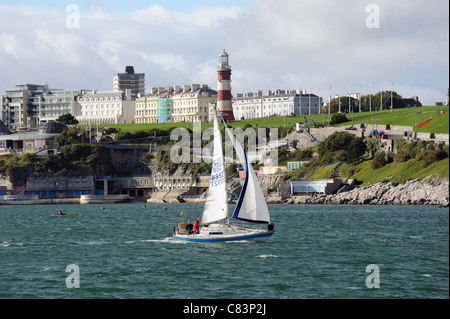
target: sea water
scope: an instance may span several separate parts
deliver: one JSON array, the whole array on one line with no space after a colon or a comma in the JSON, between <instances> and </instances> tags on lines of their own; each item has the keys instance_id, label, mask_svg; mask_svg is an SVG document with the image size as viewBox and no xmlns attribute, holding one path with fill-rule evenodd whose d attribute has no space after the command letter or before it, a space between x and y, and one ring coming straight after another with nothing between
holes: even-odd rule
<instances>
[{"instance_id":1,"label":"sea water","mask_svg":"<svg viewBox=\"0 0 450 319\"><path fill-rule=\"evenodd\" d=\"M178 223L202 217L203 204L133 204L73 205L0 206L0 298L97 298L232 299L263 299L398 298L449 298L449 209L432 206L356 206L334 205L269 205L271 218L275 225L275 234L264 243L242 242L199 244L172 240L173 227ZM50 216L59 211L76 214L72 216Z\"/></svg>"}]
</instances>

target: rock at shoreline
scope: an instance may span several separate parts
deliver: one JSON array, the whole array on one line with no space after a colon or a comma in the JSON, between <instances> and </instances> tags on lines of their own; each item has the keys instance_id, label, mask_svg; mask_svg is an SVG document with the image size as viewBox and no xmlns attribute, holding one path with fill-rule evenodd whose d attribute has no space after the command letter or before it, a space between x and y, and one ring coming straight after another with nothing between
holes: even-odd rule
<instances>
[{"instance_id":1,"label":"rock at shoreline","mask_svg":"<svg viewBox=\"0 0 450 319\"><path fill-rule=\"evenodd\" d=\"M381 182L375 184L354 189L343 193L319 197L312 197L291 199L290 203L307 204L338 204L361 205L438 205L442 207L448 207L449 203L449 180L443 180L431 175L423 179L408 180L405 184L399 184L392 182L387 183Z\"/></svg>"}]
</instances>

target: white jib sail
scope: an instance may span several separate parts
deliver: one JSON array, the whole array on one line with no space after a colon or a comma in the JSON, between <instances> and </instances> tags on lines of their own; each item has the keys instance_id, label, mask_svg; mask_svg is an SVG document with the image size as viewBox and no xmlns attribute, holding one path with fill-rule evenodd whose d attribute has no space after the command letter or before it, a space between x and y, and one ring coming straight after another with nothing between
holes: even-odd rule
<instances>
[{"instance_id":1,"label":"white jib sail","mask_svg":"<svg viewBox=\"0 0 450 319\"><path fill-rule=\"evenodd\" d=\"M216 110L214 108L214 141L213 158L210 183L204 208L201 224L208 224L228 217L228 195L226 189L226 175L224 169L224 163L222 147L222 135L220 131Z\"/></svg>"},{"instance_id":2,"label":"white jib sail","mask_svg":"<svg viewBox=\"0 0 450 319\"><path fill-rule=\"evenodd\" d=\"M260 223L270 223L270 217L269 212L261 187L250 162L249 161L241 144L228 127L225 125L226 132L231 140L236 151L236 153L244 169L247 166L246 178L247 182L242 189L241 194L232 217L235 218L251 222Z\"/></svg>"}]
</instances>

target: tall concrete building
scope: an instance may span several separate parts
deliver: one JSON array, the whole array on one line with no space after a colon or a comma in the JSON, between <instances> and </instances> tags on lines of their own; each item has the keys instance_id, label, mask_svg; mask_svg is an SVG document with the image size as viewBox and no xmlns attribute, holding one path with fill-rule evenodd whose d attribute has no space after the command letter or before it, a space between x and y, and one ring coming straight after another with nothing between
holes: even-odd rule
<instances>
[{"instance_id":1,"label":"tall concrete building","mask_svg":"<svg viewBox=\"0 0 450 319\"><path fill-rule=\"evenodd\" d=\"M125 73L117 73L113 75L113 91L120 91L130 89L132 94L140 94L141 96L145 95L145 73L134 73L134 66L126 66Z\"/></svg>"},{"instance_id":2,"label":"tall concrete building","mask_svg":"<svg viewBox=\"0 0 450 319\"><path fill-rule=\"evenodd\" d=\"M56 120L61 115L67 113L76 114L78 105L77 101L80 96L84 94L85 90L73 90L49 89L47 84L43 85L31 84L16 85L14 89L6 90L6 94L1 97L1 109L3 122L6 126L20 128L25 127L32 128L36 128L42 124L47 122Z\"/></svg>"}]
</instances>

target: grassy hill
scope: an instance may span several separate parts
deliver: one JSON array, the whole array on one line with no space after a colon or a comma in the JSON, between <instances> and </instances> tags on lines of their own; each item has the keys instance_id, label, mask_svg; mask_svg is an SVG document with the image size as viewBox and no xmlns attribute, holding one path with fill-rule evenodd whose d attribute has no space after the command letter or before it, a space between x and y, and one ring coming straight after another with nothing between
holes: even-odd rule
<instances>
[{"instance_id":1,"label":"grassy hill","mask_svg":"<svg viewBox=\"0 0 450 319\"><path fill-rule=\"evenodd\" d=\"M359 124L363 123L368 124L376 123L384 125L388 124L392 125L411 126L415 123L419 124L431 119L430 123L418 129L418 132L437 133L449 133L449 106L424 106L426 107L405 108L403 109L387 110L376 112L367 112L350 114L346 114L347 118L349 122L338 124L341 126L349 125L353 115L353 124ZM441 109L445 112L443 115L439 115L438 113Z\"/></svg>"},{"instance_id":2,"label":"grassy hill","mask_svg":"<svg viewBox=\"0 0 450 319\"><path fill-rule=\"evenodd\" d=\"M381 111L346 114L348 122L342 123L336 126L348 126L352 124L357 125L362 123L367 124L379 124L384 125L388 124L392 125L411 126L416 122L419 124L431 119L431 122L423 127L418 129L418 132L437 133L449 133L449 106L425 106L423 107L407 108ZM243 128L248 124L255 128L258 127L294 127L297 122L305 122L304 116L282 116L280 117L270 117L239 121L233 122L230 126ZM154 128L169 129L176 127L192 128L192 123L184 122L177 122L175 123L118 124L99 124L99 127L110 127L119 128L123 131L133 131L146 130ZM314 114L305 116L308 121L318 122L324 125L328 124L329 114ZM201 124L202 130L212 126L212 123ZM440 117L437 112L442 109L446 112Z\"/></svg>"},{"instance_id":3,"label":"grassy hill","mask_svg":"<svg viewBox=\"0 0 450 319\"><path fill-rule=\"evenodd\" d=\"M426 106L424 107L407 108L372 112L364 112L351 114L346 114L348 121L334 126L348 126L352 124L357 125L362 123L367 124L377 123L382 125L391 124L389 125L411 126L416 122L419 124L431 119L433 120L424 127L418 129L418 132L449 133L449 106ZM291 117L288 116L284 117L273 117L239 121L233 123L232 127L243 127L247 124L251 124L254 127L284 127L294 126L298 122L305 122L304 116L299 116ZM329 114L314 114L305 116L308 121L318 122L319 124L328 125ZM438 113L442 108L445 113L439 116Z\"/></svg>"},{"instance_id":4,"label":"grassy hill","mask_svg":"<svg viewBox=\"0 0 450 319\"><path fill-rule=\"evenodd\" d=\"M416 130L420 132L435 133L449 133L449 106L426 106L422 107L409 108L350 114L346 114L348 121L335 126L346 126L363 124L372 124L410 126L432 120L426 125ZM422 178L435 173L442 178L449 179L449 162L448 158L423 168L423 159L415 159L398 163L394 162L376 170L372 169L372 160L367 160L357 165L351 166L344 164L339 168L344 177L354 178L363 183L375 183L387 177L392 177L391 182L404 183L409 179ZM229 126L242 128L250 124L253 128L260 127L294 127L297 122L305 122L304 116L291 117L272 117L232 122ZM325 179L332 178L333 169L335 165L328 165L307 169L294 171L287 174L284 179ZM98 125L105 127L114 127L119 128L123 131L136 131L157 128L169 130L176 127L193 128L192 123L182 123L132 124ZM328 120L328 114L306 115L307 120L327 124ZM212 126L212 122L201 125L202 130ZM439 115L439 110L444 110L444 115Z\"/></svg>"},{"instance_id":5,"label":"grassy hill","mask_svg":"<svg viewBox=\"0 0 450 319\"><path fill-rule=\"evenodd\" d=\"M367 160L357 165L342 164L339 170L343 178L350 178L357 179L358 184L374 184L386 178L391 182L402 184L411 179L424 178L427 176L435 174L440 178L445 179L449 179L449 158L436 162L424 168L423 165L423 160L417 158L404 162L397 163L395 162L388 164L381 168L373 170L372 165L372 160ZM301 169L289 172L284 176L283 181L302 179L333 179L333 170L338 164Z\"/></svg>"},{"instance_id":6,"label":"grassy hill","mask_svg":"<svg viewBox=\"0 0 450 319\"><path fill-rule=\"evenodd\" d=\"M374 184L387 177L393 177L389 181L400 183L404 183L409 179L423 178L429 175L436 174L441 178L449 179L449 158L447 158L430 165L423 169L423 160L414 159L404 162L387 164L383 167L376 170L372 169L372 160L365 161L358 165L351 167L346 164L343 164L340 171L344 176L362 181L366 184Z\"/></svg>"}]
</instances>

